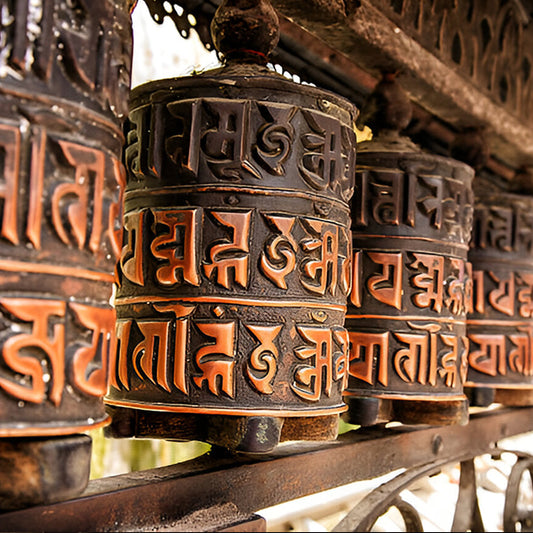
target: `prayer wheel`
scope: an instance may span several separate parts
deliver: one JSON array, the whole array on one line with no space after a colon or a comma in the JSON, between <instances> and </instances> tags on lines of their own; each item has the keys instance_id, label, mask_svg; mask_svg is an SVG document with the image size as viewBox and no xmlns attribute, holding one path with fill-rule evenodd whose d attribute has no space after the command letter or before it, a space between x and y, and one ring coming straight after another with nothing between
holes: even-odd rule
<instances>
[{"instance_id":1,"label":"prayer wheel","mask_svg":"<svg viewBox=\"0 0 533 533\"><path fill-rule=\"evenodd\" d=\"M365 426L393 420L410 424L466 424L468 417L468 403L463 391L468 353L466 330L466 313L471 307L471 271L467 258L472 222L472 183L474 171L462 162L425 152L398 132L409 124L411 113L410 103L393 75L386 74L369 98L361 114L374 133L373 140L358 143L355 192L352 207L353 277L346 322L350 340L349 381L345 396L349 409L347 421Z\"/></svg>"},{"instance_id":2,"label":"prayer wheel","mask_svg":"<svg viewBox=\"0 0 533 533\"><path fill-rule=\"evenodd\" d=\"M339 415L346 408L341 397L347 377L348 336L343 326L349 289L351 251L349 201L354 189L356 107L332 93L290 81L265 66L278 38L277 16L269 4L262 2L222 2L211 26L215 45L225 59L224 67L198 75L151 82L132 89L126 151L127 183L125 195L124 243L117 269L117 349L111 362L110 387L106 400L114 421L107 434L117 437L140 436L202 440L240 451L261 452L272 449L280 440L336 438Z\"/></svg>"},{"instance_id":3,"label":"prayer wheel","mask_svg":"<svg viewBox=\"0 0 533 533\"><path fill-rule=\"evenodd\" d=\"M114 311L110 305L116 259L120 246L120 214L125 173L120 161L123 142L122 123L126 113L131 57L131 24L127 0L100 0L89 2L66 2L58 0L27 1L21 0L2 5L2 58L0 62L0 186L1 208L0 255L0 453L3 465L0 477L0 509L54 500L83 489L88 479L90 438L74 434L103 425L108 419L102 399L107 387L107 360L114 336ZM66 464L73 465L79 459L70 476L65 474ZM33 471L32 480L23 477Z\"/></svg>"},{"instance_id":4,"label":"prayer wheel","mask_svg":"<svg viewBox=\"0 0 533 533\"><path fill-rule=\"evenodd\" d=\"M532 358L533 320L533 200L530 189L516 192L492 191L480 187L476 190L473 233L469 256L473 270L473 308L469 314L467 323L470 349L467 381L465 385L472 405L484 406L493 402L516 406L533 405L533 363Z\"/></svg>"}]
</instances>

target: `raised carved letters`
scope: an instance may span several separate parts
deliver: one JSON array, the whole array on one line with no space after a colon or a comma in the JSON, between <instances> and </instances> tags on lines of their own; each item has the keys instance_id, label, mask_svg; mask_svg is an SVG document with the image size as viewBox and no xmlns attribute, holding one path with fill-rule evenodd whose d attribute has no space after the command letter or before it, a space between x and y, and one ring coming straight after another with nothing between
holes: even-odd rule
<instances>
[{"instance_id":1,"label":"raised carved letters","mask_svg":"<svg viewBox=\"0 0 533 533\"><path fill-rule=\"evenodd\" d=\"M281 176L285 174L285 169L284 164L290 156L291 149L295 133L291 120L297 111L296 107L290 105L258 104L258 107L266 122L258 129L257 136L257 142L254 148L257 158L262 167L266 169L270 174Z\"/></svg>"},{"instance_id":2,"label":"raised carved letters","mask_svg":"<svg viewBox=\"0 0 533 533\"><path fill-rule=\"evenodd\" d=\"M241 212L233 212L211 211L211 215L223 228L228 228L231 233L231 240L225 240L219 243L214 244L209 250L209 256L210 262L203 265L207 277L210 278L213 272L216 271L216 279L217 283L226 288L230 288L230 269L233 270L234 278L236 283L245 288L248 286L248 272L250 223L251 211Z\"/></svg>"},{"instance_id":3,"label":"raised carved letters","mask_svg":"<svg viewBox=\"0 0 533 533\"><path fill-rule=\"evenodd\" d=\"M351 290L351 245L348 232L336 224L309 217L293 217L258 211L185 209L149 209L130 211L124 216L124 243L118 264L120 284L129 283L141 287L185 285L193 287L218 285L227 289L238 287L245 289L249 286L252 265L256 265L269 287L274 286L284 292L298 288L302 292L325 296L327 294L339 299ZM382 284L376 280L376 294L385 294ZM216 230L210 233L202 222L208 220ZM401 272L395 271L395 284L401 277ZM258 249L252 246L253 242L262 244ZM147 268L148 263L154 264L154 268ZM390 261L384 254L384 262ZM149 272L155 273L147 278Z\"/></svg>"},{"instance_id":4,"label":"raised carved letters","mask_svg":"<svg viewBox=\"0 0 533 533\"><path fill-rule=\"evenodd\" d=\"M200 347L197 351L195 357L195 361L201 372L201 376L196 376L192 379L199 388L205 380L210 392L218 396L221 391L231 398L235 395L234 377L235 357L235 322L223 322L213 323L197 323L196 326L200 332L211 339L216 340Z\"/></svg>"},{"instance_id":5,"label":"raised carved letters","mask_svg":"<svg viewBox=\"0 0 533 533\"><path fill-rule=\"evenodd\" d=\"M432 307L438 314L442 309L443 302L444 284L443 272L444 264L444 257L433 255L413 253L415 259L409 268L422 270L423 272L414 276L412 282L415 288L422 289L422 292L418 292L413 295L413 300L418 307L425 308Z\"/></svg>"},{"instance_id":6,"label":"raised carved letters","mask_svg":"<svg viewBox=\"0 0 533 533\"><path fill-rule=\"evenodd\" d=\"M77 349L72 359L72 381L79 390L89 395L100 397L104 395L107 389L107 373L110 354L115 348L114 336L115 330L115 313L113 309L100 308L76 303L69 303L70 307L83 327L92 331L91 346L83 346Z\"/></svg>"},{"instance_id":7,"label":"raised carved letters","mask_svg":"<svg viewBox=\"0 0 533 533\"><path fill-rule=\"evenodd\" d=\"M475 230L470 250L474 271L473 298L474 304L468 319L468 334L471 344L468 373L468 384L472 386L503 387L508 389L533 387L532 374L531 325L533 293L533 276L531 264L533 223L531 199L524 195L501 193L486 193L478 196L475 213Z\"/></svg>"},{"instance_id":8,"label":"raised carved letters","mask_svg":"<svg viewBox=\"0 0 533 533\"><path fill-rule=\"evenodd\" d=\"M102 229L102 199L104 180L104 154L100 151L89 148L65 141L58 141L69 164L75 168L75 183L63 183L57 186L52 197L52 220L58 235L65 244L69 244L70 240L62 216L63 209L65 210L67 219L70 226L72 235L79 249L85 245L88 226L88 217L89 191L93 189L93 210L91 224L91 231L88 246L91 251L95 252L99 249ZM67 204L68 198L73 198L72 204L67 207L63 207L63 204ZM94 183L90 183L92 177Z\"/></svg>"},{"instance_id":9,"label":"raised carved letters","mask_svg":"<svg viewBox=\"0 0 533 533\"><path fill-rule=\"evenodd\" d=\"M45 398L45 386L44 371L38 358L32 355L24 355L24 348L36 348L44 352L50 369L48 377L50 383L49 398L57 407L60 403L64 384L64 324L56 323L50 328L52 317L64 318L66 306L64 302L43 300L38 301L26 298L14 299L1 298L0 304L16 318L31 324L30 333L23 333L11 337L6 340L2 349L2 357L5 363L12 371L31 377L31 382L29 386L20 384L12 380L0 378L0 387L10 394L22 400L37 403L43 402Z\"/></svg>"},{"instance_id":10,"label":"raised carved letters","mask_svg":"<svg viewBox=\"0 0 533 533\"><path fill-rule=\"evenodd\" d=\"M304 264L304 270L305 276L302 280L302 284L311 291L324 295L328 290L334 297L337 285L339 250L339 243L338 226L326 225L322 221L308 220L303 219L306 223L310 237L302 242L302 247L305 251L313 255L318 255L317 259L313 258L307 259Z\"/></svg>"},{"instance_id":11,"label":"raised carved letters","mask_svg":"<svg viewBox=\"0 0 533 533\"><path fill-rule=\"evenodd\" d=\"M478 349L472 349L469 355L469 363L472 368L478 371L495 377L497 373L502 375L506 375L506 353L505 336L496 334L470 334L468 338L480 348Z\"/></svg>"},{"instance_id":12,"label":"raised carved letters","mask_svg":"<svg viewBox=\"0 0 533 533\"><path fill-rule=\"evenodd\" d=\"M0 125L0 143L2 154L2 164L0 180L0 196L3 202L2 212L1 235L14 244L19 244L17 225L18 187L21 143L19 129L15 127L6 125Z\"/></svg>"},{"instance_id":13,"label":"raised carved letters","mask_svg":"<svg viewBox=\"0 0 533 533\"><path fill-rule=\"evenodd\" d=\"M198 239L197 235L199 223L198 218L198 208L188 210L152 210L155 228L160 223L166 230L163 234L153 231L158 236L151 242L151 250L154 258L165 260L165 265L158 268L156 274L158 282L164 285L171 285L182 282L196 286L200 285L197 262L196 244Z\"/></svg>"},{"instance_id":14,"label":"raised carved letters","mask_svg":"<svg viewBox=\"0 0 533 533\"><path fill-rule=\"evenodd\" d=\"M356 175L356 185L357 193L354 197L353 206L354 232L363 234L367 231L385 231L386 227L402 228L394 233L398 235L414 236L413 230L422 231L429 231L433 238L451 241L464 245L468 244L472 222L472 192L468 182L454 178L453 170L437 159L433 161L407 157L398 159L397 168L387 168L378 161L373 161L371 154L365 154L359 160L359 165Z\"/></svg>"},{"instance_id":15,"label":"raised carved letters","mask_svg":"<svg viewBox=\"0 0 533 533\"><path fill-rule=\"evenodd\" d=\"M48 400L58 409L65 394L65 387L72 386L72 390L94 397L102 397L107 387L107 377L108 359L114 352L114 342L115 314L111 308L101 308L73 302L68 303L58 300L31 298L0 298L0 304L4 315L11 317L21 333L10 336L3 342L0 358L8 372L4 372L0 377L0 390L19 400L36 404L43 404ZM90 337L87 342L76 335L72 357L66 360L67 346L67 333L75 324L80 325L83 332L90 331Z\"/></svg>"},{"instance_id":16,"label":"raised carved letters","mask_svg":"<svg viewBox=\"0 0 533 533\"><path fill-rule=\"evenodd\" d=\"M287 289L286 276L294 270L296 263L296 256L297 244L291 233L291 232L297 217L293 217L270 215L264 214L265 220L269 223L276 233L270 238L261 254L260 266L265 276L280 288Z\"/></svg>"},{"instance_id":17,"label":"raised carved letters","mask_svg":"<svg viewBox=\"0 0 533 533\"><path fill-rule=\"evenodd\" d=\"M128 166L134 176L164 176L165 165L171 162L183 183L190 182L192 176L201 181L240 182L260 187L269 176L282 177L297 173L301 179L297 187L320 193L327 190L346 202L353 193L353 183L355 168L355 135L352 129L343 124L335 117L313 110L280 103L245 100L228 100L220 98L202 98L195 100L184 100L167 103L164 111L161 107L136 109L132 114L132 129L129 135L130 143L126 150ZM168 161L160 160L152 141L144 134L149 120L153 129L163 128L155 123L173 123L172 134L165 139L163 149Z\"/></svg>"},{"instance_id":18,"label":"raised carved letters","mask_svg":"<svg viewBox=\"0 0 533 533\"><path fill-rule=\"evenodd\" d=\"M412 398L432 400L449 396L454 402L462 391L470 342L466 335L466 313L473 308L473 271L467 260L467 253L472 221L473 197L471 186L473 171L459 162L419 152L410 147L403 152L394 142L389 147L384 139L361 143L356 174L356 192L352 204L353 257L352 286L348 301L346 324L350 340L349 381L346 393L348 397L376 397L397 400Z\"/></svg>"},{"instance_id":19,"label":"raised carved letters","mask_svg":"<svg viewBox=\"0 0 533 533\"><path fill-rule=\"evenodd\" d=\"M131 282L140 285L144 285L143 258L142 250L143 242L143 224L144 212L134 212L125 214L124 219L124 246L122 250L119 262L122 274Z\"/></svg>"},{"instance_id":20,"label":"raised carved letters","mask_svg":"<svg viewBox=\"0 0 533 533\"><path fill-rule=\"evenodd\" d=\"M443 332L439 324L432 323L426 324L409 322L413 333L401 332L384 332L380 333L349 331L350 342L349 375L374 387L388 387L400 380L405 383L456 390L464 381L464 370L468 349L468 340L464 337ZM356 388L352 382L349 389Z\"/></svg>"},{"instance_id":21,"label":"raised carved letters","mask_svg":"<svg viewBox=\"0 0 533 533\"><path fill-rule=\"evenodd\" d=\"M26 240L34 249L41 249L44 236L51 235L62 245L88 251L94 255L101 253L102 249L109 248L114 254L118 253L118 239L121 232L115 228L121 212L121 189L124 184L124 169L119 161L103 151L64 139L40 126L32 126L22 123L18 126L0 125L0 149L3 154L0 172L1 226L0 236L15 246ZM29 167L30 189L19 187L19 169ZM108 259L107 272L112 271L112 256ZM29 131L29 135L21 136L21 131ZM73 181L64 178L72 174ZM50 194L44 194L50 188ZM51 164L55 169L52 173Z\"/></svg>"},{"instance_id":22,"label":"raised carved letters","mask_svg":"<svg viewBox=\"0 0 533 533\"><path fill-rule=\"evenodd\" d=\"M350 304L358 310L366 304L380 302L383 306L383 310L390 308L415 311L420 308L438 314L445 310L454 316L461 317L472 305L472 273L470 264L459 258L442 256L434 254L425 254L406 252L378 252L355 250L353 254L353 282L350 295Z\"/></svg>"},{"instance_id":23,"label":"raised carved letters","mask_svg":"<svg viewBox=\"0 0 533 533\"><path fill-rule=\"evenodd\" d=\"M369 252L368 255L371 260L382 267L382 272L370 277L367 282L369 292L375 299L384 303L397 309L401 309L402 285L402 253L387 253Z\"/></svg>"},{"instance_id":24,"label":"raised carved letters","mask_svg":"<svg viewBox=\"0 0 533 533\"><path fill-rule=\"evenodd\" d=\"M346 367L346 353L347 345L344 338L334 337L332 329L310 326L298 326L298 331L303 340L307 341L306 345L295 348L295 352L298 358L306 362L306 364L297 365L291 388L297 395L309 401L315 402L320 400L322 393L331 396L334 380L344 380L344 374L338 370ZM341 351L334 351L334 340L340 340L342 344Z\"/></svg>"},{"instance_id":25,"label":"raised carved letters","mask_svg":"<svg viewBox=\"0 0 533 533\"><path fill-rule=\"evenodd\" d=\"M353 192L355 144L351 105L333 95L317 100L320 90L303 88L294 101L293 85L283 83L270 94L254 77L244 91L239 83L219 83L206 76L189 86L190 79L179 80L156 94L134 89L125 157L129 173L126 194L123 248L117 270L117 349L112 364L107 402L117 406L205 414L228 415L305 416L338 413L345 409L341 395L347 379L348 336L341 326L346 312L346 297L351 289L352 258L348 200ZM171 305L189 310L188 315L169 315Z\"/></svg>"},{"instance_id":26,"label":"raised carved letters","mask_svg":"<svg viewBox=\"0 0 533 533\"><path fill-rule=\"evenodd\" d=\"M231 320L208 321L195 317L196 306L166 303L153 305L156 315L151 319L119 320L117 324L117 348L110 361L110 386L117 390L134 390L138 381L149 382L172 398L178 390L183 399L195 397L202 391L217 399L236 398L238 382L241 378L236 372L241 354L244 358L243 370L248 389L261 396L273 396L277 398L284 392L277 380L287 381L294 396L316 404L323 396L330 397L340 392L347 384L349 339L345 328L317 325L295 325L299 335L295 350L295 364L283 365L281 347L292 336L291 329L281 324L255 324ZM193 339L198 339L198 347L191 358L187 356ZM167 318L170 311L174 318Z\"/></svg>"},{"instance_id":27,"label":"raised carved letters","mask_svg":"<svg viewBox=\"0 0 533 533\"><path fill-rule=\"evenodd\" d=\"M247 325L246 327L260 344L250 353L249 363L246 370L248 377L259 392L265 394L273 394L272 382L276 373L279 357L279 352L274 342L281 330L283 326L259 326Z\"/></svg>"},{"instance_id":28,"label":"raised carved letters","mask_svg":"<svg viewBox=\"0 0 533 533\"><path fill-rule=\"evenodd\" d=\"M389 348L389 333L369 333L365 332L349 331L349 337L351 345L350 349L349 366L349 375L362 380L373 385L375 381L374 374L375 369L377 368L377 380L384 386L388 386L388 365L387 361Z\"/></svg>"}]
</instances>

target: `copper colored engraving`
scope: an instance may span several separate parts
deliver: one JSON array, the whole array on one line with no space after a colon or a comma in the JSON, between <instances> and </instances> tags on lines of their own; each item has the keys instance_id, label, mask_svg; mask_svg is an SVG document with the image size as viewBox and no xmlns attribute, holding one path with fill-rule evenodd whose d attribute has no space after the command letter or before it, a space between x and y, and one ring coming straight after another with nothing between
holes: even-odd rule
<instances>
[{"instance_id":1,"label":"copper colored engraving","mask_svg":"<svg viewBox=\"0 0 533 533\"><path fill-rule=\"evenodd\" d=\"M101 425L108 420L102 399L108 384L108 362L115 352L115 318L110 303L116 256L119 249L125 172L121 160L131 58L131 22L126 3L116 0L103 0L96 2L65 2L58 0L42 0L36 3L24 0L2 4L2 76L0 82L0 279L0 437L13 436L65 435Z\"/></svg>"},{"instance_id":2,"label":"copper colored engraving","mask_svg":"<svg viewBox=\"0 0 533 533\"><path fill-rule=\"evenodd\" d=\"M533 355L531 337L533 325L531 311L533 279L533 244L531 236L533 231L532 202L528 195L502 192L497 194L479 193L476 199L476 207L474 215L474 231L469 256L474 268L474 307L468 317L468 334L471 344L468 371L467 384L471 389L480 388L495 390L504 389L509 392L508 399L526 389L533 389Z\"/></svg>"},{"instance_id":3,"label":"copper colored engraving","mask_svg":"<svg viewBox=\"0 0 533 533\"><path fill-rule=\"evenodd\" d=\"M298 86L276 75L222 78L206 74L188 78L157 81L133 90L126 151L127 173L123 246L117 269L117 346L110 365L110 388L105 401L114 407L199 414L302 416L338 413L345 410L341 394L347 383L349 341L343 325L352 276L352 249L347 202L353 192L355 135L352 126L356 110L346 101L314 88ZM326 99L334 112L326 114L316 104ZM376 292L383 286L376 280Z\"/></svg>"},{"instance_id":4,"label":"copper colored engraving","mask_svg":"<svg viewBox=\"0 0 533 533\"><path fill-rule=\"evenodd\" d=\"M395 402L411 399L432 401L449 400L457 403L458 411L466 409L466 397L462 394L469 343L466 337L466 311L473 307L471 269L467 262L467 253L471 227L473 170L461 162L421 152L419 148L396 133L385 130L372 140L360 144L357 159L356 185L352 211L353 257L353 277L346 322L350 337L349 381L346 397L351 407L350 415L353 423L358 423L357 402L361 399L391 399ZM422 417L423 423L428 423L428 417Z\"/></svg>"}]
</instances>

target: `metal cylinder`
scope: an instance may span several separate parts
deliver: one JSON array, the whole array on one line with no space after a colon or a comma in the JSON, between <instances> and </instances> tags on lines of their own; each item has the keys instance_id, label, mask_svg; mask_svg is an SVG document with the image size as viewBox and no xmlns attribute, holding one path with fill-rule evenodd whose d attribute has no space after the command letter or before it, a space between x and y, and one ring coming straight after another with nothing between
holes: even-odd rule
<instances>
[{"instance_id":1,"label":"metal cylinder","mask_svg":"<svg viewBox=\"0 0 533 533\"><path fill-rule=\"evenodd\" d=\"M343 325L350 282L349 200L353 191L355 140L353 124L357 112L352 104L328 92L295 84L263 68L255 68L254 76L247 65L226 72L152 82L132 90L127 152L128 181L125 195L124 244L118 266L117 311L118 348L111 362L110 390L105 402L115 407L176 413L285 417L335 415L346 409L341 396L345 384L348 337Z\"/></svg>"},{"instance_id":2,"label":"metal cylinder","mask_svg":"<svg viewBox=\"0 0 533 533\"><path fill-rule=\"evenodd\" d=\"M504 192L476 192L473 235L469 255L473 268L473 307L468 317L468 335L470 342L469 366L466 384L475 404L489 403L496 402L511 405L533 405L533 363L532 359L533 311L533 199L529 195Z\"/></svg>"},{"instance_id":3,"label":"metal cylinder","mask_svg":"<svg viewBox=\"0 0 533 533\"><path fill-rule=\"evenodd\" d=\"M350 337L349 380L346 396L352 422L366 425L394 419L408 423L464 423L468 416L466 399L463 392L467 360L466 313L471 306L471 271L467 256L472 220L472 181L474 173L470 167L455 160L422 152L418 147L395 132L386 132L373 139L359 144L352 218L353 246L353 279L346 322Z\"/></svg>"},{"instance_id":4,"label":"metal cylinder","mask_svg":"<svg viewBox=\"0 0 533 533\"><path fill-rule=\"evenodd\" d=\"M102 0L90 2L66 2L58 0L18 1L2 5L0 76L0 189L1 205L0 238L0 437L71 434L103 424L107 418L102 400L107 385L106 366L114 335L114 312L110 305L115 258L120 246L121 189L126 177L120 161L123 136L121 129L129 87L131 48L131 26L127 0Z\"/></svg>"}]
</instances>

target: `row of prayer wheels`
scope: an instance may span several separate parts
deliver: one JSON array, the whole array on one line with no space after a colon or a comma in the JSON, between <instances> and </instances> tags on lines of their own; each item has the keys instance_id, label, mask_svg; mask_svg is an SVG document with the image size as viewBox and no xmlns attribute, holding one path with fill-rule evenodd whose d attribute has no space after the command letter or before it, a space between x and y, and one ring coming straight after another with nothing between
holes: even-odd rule
<instances>
[{"instance_id":1,"label":"row of prayer wheels","mask_svg":"<svg viewBox=\"0 0 533 533\"><path fill-rule=\"evenodd\" d=\"M265 66L278 38L277 17L265 0L240 8L238 2L223 2L212 23L213 38L225 66L195 76L150 82L133 90L123 138L131 54L130 7L126 0L99 0L82 12L57 0L44 0L38 16L23 2L15 3L7 72L0 82L0 117L2 222L0 240L0 454L41 454L44 438L87 454L87 438L77 433L109 423L107 436L202 440L238 451L265 453L284 440L320 440L336 438L340 413L351 423L366 425L392 421L414 424L466 424L469 405L530 405L533 401L532 322L533 302L533 198L521 193L473 193L474 169L462 161L425 152L399 133L410 121L410 104L392 77L386 75L368 101L366 120L375 138L356 144L355 122L359 113L352 103L328 91L291 82ZM0 508L22 506L51 496L18 496L0 493ZM31 22L40 26L39 38L22 40ZM109 305L114 281L117 294Z\"/></svg>"}]
</instances>

